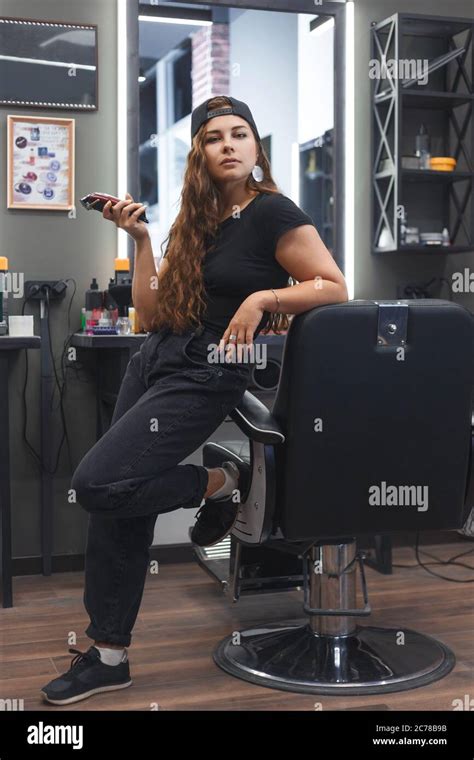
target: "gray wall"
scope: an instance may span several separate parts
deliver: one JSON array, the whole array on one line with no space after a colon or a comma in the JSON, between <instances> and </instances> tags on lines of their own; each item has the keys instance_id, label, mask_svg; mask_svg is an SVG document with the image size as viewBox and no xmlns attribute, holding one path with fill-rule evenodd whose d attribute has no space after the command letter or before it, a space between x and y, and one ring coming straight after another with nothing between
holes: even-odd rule
<instances>
[{"instance_id":1,"label":"gray wall","mask_svg":"<svg viewBox=\"0 0 474 760\"><path fill-rule=\"evenodd\" d=\"M419 14L473 18L473 0L453 0L448 4L439 0L387 0L355 0L355 184L356 188L355 211L355 279L354 298L397 298L397 284L406 284L410 282L427 282L433 277L445 276L450 280L452 271L463 271L465 266L472 265L472 254L455 254L450 256L433 253L382 254L378 256L371 254L371 162L368 139L371 129L370 84L368 69L370 54L370 29L372 21L380 21L396 12L410 12ZM453 299L474 311L474 294L463 295L454 294ZM443 289L440 297L447 298L447 289Z\"/></svg>"},{"instance_id":2,"label":"gray wall","mask_svg":"<svg viewBox=\"0 0 474 760\"><path fill-rule=\"evenodd\" d=\"M77 288L71 311L71 330L80 328L80 311L92 277L96 276L100 288L105 288L113 271L117 237L115 225L103 221L100 216L83 210L78 199L92 190L116 192L117 174L116 110L116 0L34 0L0 0L0 13L5 16L97 24L99 45L99 111L90 113L62 110L5 106L0 107L0 255L8 255L10 271L24 273L25 280L34 278L51 279L71 277L76 280ZM67 213L6 209L6 129L8 114L75 118L76 164L75 199L77 219L69 219ZM25 373L25 356L22 350L12 362L10 393L13 557L36 556L40 555L40 470L22 440L23 422L22 395ZM53 554L82 553L86 536L87 516L80 506L67 503L71 472L65 443L54 482L55 501ZM70 371L65 397L65 408L74 468L95 439L95 393L90 377L81 373L82 382ZM39 407L39 351L29 350L28 355L28 439L38 452L40 444ZM67 312L73 283L64 301L51 307L51 332L58 368L64 340L67 336ZM52 443L55 456L62 437L59 409L52 412L54 438ZM27 305L25 313L35 315L35 334L39 334L39 306ZM21 314L22 299L9 298L11 314ZM59 403L56 393L54 407Z\"/></svg>"}]
</instances>

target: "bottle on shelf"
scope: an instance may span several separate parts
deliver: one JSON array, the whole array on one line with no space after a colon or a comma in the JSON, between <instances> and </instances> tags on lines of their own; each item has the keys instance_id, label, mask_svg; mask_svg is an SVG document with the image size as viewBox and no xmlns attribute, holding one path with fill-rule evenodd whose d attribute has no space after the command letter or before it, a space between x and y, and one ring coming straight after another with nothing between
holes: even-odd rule
<instances>
[{"instance_id":1,"label":"bottle on shelf","mask_svg":"<svg viewBox=\"0 0 474 760\"><path fill-rule=\"evenodd\" d=\"M128 309L128 316L130 321L130 325L131 333L136 335L137 331L138 333L137 326L136 312L134 307L130 306Z\"/></svg>"},{"instance_id":2,"label":"bottle on shelf","mask_svg":"<svg viewBox=\"0 0 474 760\"><path fill-rule=\"evenodd\" d=\"M109 310L107 309L103 309L101 313L101 316L99 320L99 326L101 327L105 327L112 328L113 326Z\"/></svg>"},{"instance_id":3,"label":"bottle on shelf","mask_svg":"<svg viewBox=\"0 0 474 760\"><path fill-rule=\"evenodd\" d=\"M450 239L449 231L447 227L444 227L442 231L442 245L444 246L448 246L451 244Z\"/></svg>"},{"instance_id":4,"label":"bottle on shelf","mask_svg":"<svg viewBox=\"0 0 474 760\"><path fill-rule=\"evenodd\" d=\"M400 226L400 242L401 246L406 244L407 221L407 215L405 207L403 207L402 216Z\"/></svg>"},{"instance_id":5,"label":"bottle on shelf","mask_svg":"<svg viewBox=\"0 0 474 760\"><path fill-rule=\"evenodd\" d=\"M86 292L85 297L86 321L86 334L93 334L92 327L97 326L102 315L103 305L103 293L98 288L98 284L95 276L92 280L90 287Z\"/></svg>"},{"instance_id":6,"label":"bottle on shelf","mask_svg":"<svg viewBox=\"0 0 474 760\"><path fill-rule=\"evenodd\" d=\"M123 335L128 335L131 331L131 323L128 314L128 309L129 307L121 297L116 292L115 297L118 303L118 317L116 321L116 325L117 333ZM130 276L130 260L127 258L115 258L115 285L127 286L131 289L132 282ZM128 300L131 298L128 295Z\"/></svg>"},{"instance_id":7,"label":"bottle on shelf","mask_svg":"<svg viewBox=\"0 0 474 760\"><path fill-rule=\"evenodd\" d=\"M124 315L119 315L116 324L117 334L122 335L126 335L131 334L131 323L129 317ZM121 310L121 307L118 308Z\"/></svg>"},{"instance_id":8,"label":"bottle on shelf","mask_svg":"<svg viewBox=\"0 0 474 760\"><path fill-rule=\"evenodd\" d=\"M126 284L130 279L130 262L128 258L115 258L115 284Z\"/></svg>"},{"instance_id":9,"label":"bottle on shelf","mask_svg":"<svg viewBox=\"0 0 474 760\"><path fill-rule=\"evenodd\" d=\"M112 296L110 292L110 287L115 285L115 281L112 276L109 280L108 288L104 293L104 307L108 310L110 319L113 327L115 326L119 315L118 312L118 306Z\"/></svg>"},{"instance_id":10,"label":"bottle on shelf","mask_svg":"<svg viewBox=\"0 0 474 760\"><path fill-rule=\"evenodd\" d=\"M427 131L424 123L422 123L418 133L415 138L415 154L419 159L419 168L424 169L430 169L430 161L431 155L430 150L430 137Z\"/></svg>"}]
</instances>

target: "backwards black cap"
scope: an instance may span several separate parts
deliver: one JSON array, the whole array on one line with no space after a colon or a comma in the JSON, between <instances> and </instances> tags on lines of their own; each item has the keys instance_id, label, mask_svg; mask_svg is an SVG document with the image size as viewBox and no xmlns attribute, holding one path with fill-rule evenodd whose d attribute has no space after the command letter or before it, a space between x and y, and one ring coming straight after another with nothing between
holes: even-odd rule
<instances>
[{"instance_id":1,"label":"backwards black cap","mask_svg":"<svg viewBox=\"0 0 474 760\"><path fill-rule=\"evenodd\" d=\"M246 120L251 125L255 132L258 139L260 139L256 125L250 110L247 104L232 97L225 95L231 101L232 105L219 108L218 109L208 110L208 105L216 96L207 100L195 108L192 113L191 122L191 141L203 123L214 117L223 115L234 114L239 116Z\"/></svg>"}]
</instances>

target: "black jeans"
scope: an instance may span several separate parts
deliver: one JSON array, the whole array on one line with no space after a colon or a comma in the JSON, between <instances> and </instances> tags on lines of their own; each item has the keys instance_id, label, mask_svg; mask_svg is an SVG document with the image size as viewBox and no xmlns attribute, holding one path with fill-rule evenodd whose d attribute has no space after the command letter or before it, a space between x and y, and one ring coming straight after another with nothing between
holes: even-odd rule
<instances>
[{"instance_id":1,"label":"black jeans","mask_svg":"<svg viewBox=\"0 0 474 760\"><path fill-rule=\"evenodd\" d=\"M132 629L141 603L156 519L159 514L181 508L199 508L208 484L208 473L204 466L179 463L202 445L240 401L248 385L250 374L250 365L235 361L228 363L208 361L208 348L222 337L206 329L189 330L180 336L166 327L148 335L139 351L131 357L121 385L110 428L86 454L73 474L71 485L81 506L90 513L85 561L84 605L91 620L85 634L93 639L124 646L130 646Z\"/></svg>"}]
</instances>

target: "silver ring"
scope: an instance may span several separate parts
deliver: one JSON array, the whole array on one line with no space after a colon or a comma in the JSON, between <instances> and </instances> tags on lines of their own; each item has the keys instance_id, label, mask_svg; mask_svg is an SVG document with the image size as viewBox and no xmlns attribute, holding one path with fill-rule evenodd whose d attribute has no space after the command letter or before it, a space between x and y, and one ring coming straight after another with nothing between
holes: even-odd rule
<instances>
[{"instance_id":1,"label":"silver ring","mask_svg":"<svg viewBox=\"0 0 474 760\"><path fill-rule=\"evenodd\" d=\"M235 340L237 336L235 335L230 335L229 338L229 340Z\"/></svg>"}]
</instances>

